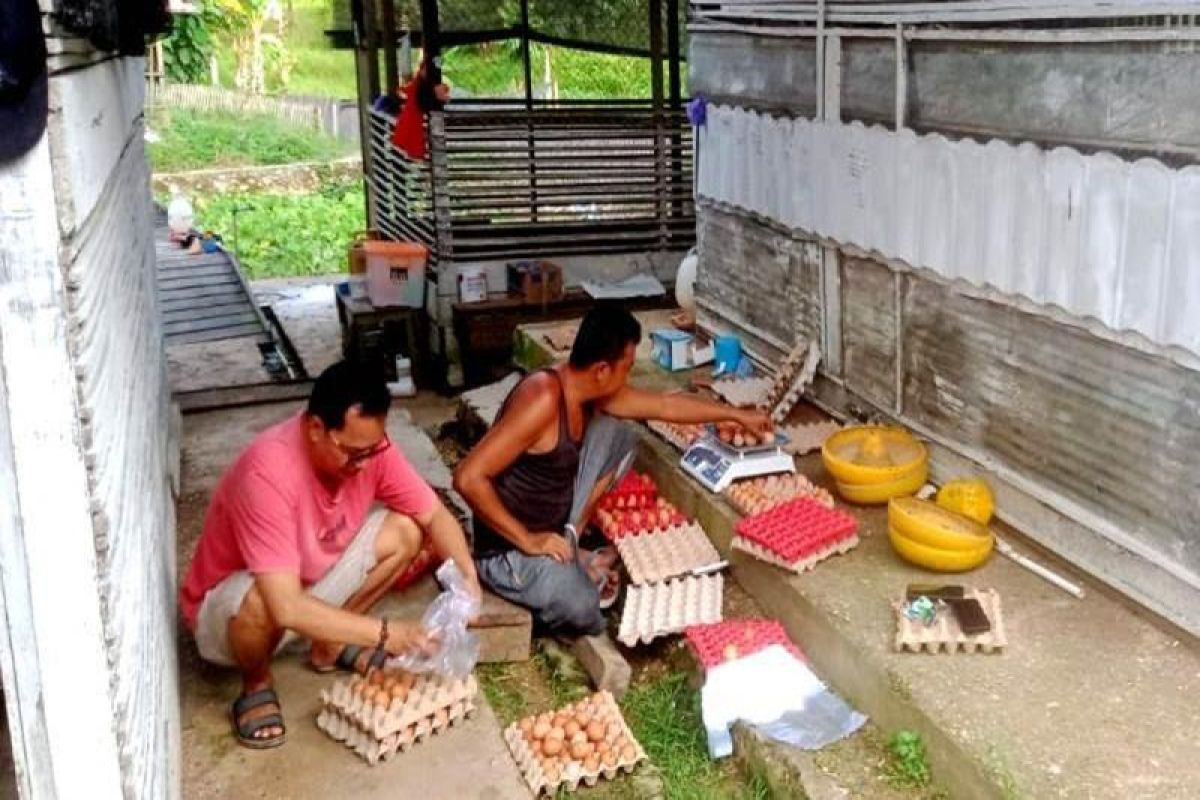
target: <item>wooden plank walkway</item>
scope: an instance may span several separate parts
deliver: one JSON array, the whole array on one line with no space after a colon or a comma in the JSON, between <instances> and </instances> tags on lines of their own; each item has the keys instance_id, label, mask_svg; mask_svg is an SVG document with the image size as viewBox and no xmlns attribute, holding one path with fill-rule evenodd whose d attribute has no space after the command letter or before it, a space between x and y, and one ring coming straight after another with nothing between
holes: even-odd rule
<instances>
[{"instance_id":1,"label":"wooden plank walkway","mask_svg":"<svg viewBox=\"0 0 1200 800\"><path fill-rule=\"evenodd\" d=\"M246 337L258 343L272 343L269 328L235 259L223 250L213 253L189 254L167 238L167 229L163 218L156 229L155 240L160 304L165 340L168 345L212 341Z\"/></svg>"}]
</instances>

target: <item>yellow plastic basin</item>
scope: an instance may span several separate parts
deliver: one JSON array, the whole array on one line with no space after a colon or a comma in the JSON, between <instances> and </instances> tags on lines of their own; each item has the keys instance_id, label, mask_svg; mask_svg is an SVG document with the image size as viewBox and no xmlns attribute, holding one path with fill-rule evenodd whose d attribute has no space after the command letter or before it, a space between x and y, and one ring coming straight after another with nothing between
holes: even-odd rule
<instances>
[{"instance_id":1,"label":"yellow plastic basin","mask_svg":"<svg viewBox=\"0 0 1200 800\"><path fill-rule=\"evenodd\" d=\"M919 466L927 463L928 454L924 445L903 428L875 426L858 426L845 429L830 436L822 446L822 457L826 468L839 483L860 485L890 483L909 476Z\"/></svg>"},{"instance_id":2,"label":"yellow plastic basin","mask_svg":"<svg viewBox=\"0 0 1200 800\"><path fill-rule=\"evenodd\" d=\"M994 511L994 498L988 483L981 479L956 479L948 482L940 488L936 496L936 503L943 508L959 513L984 525L988 524Z\"/></svg>"},{"instance_id":3,"label":"yellow plastic basin","mask_svg":"<svg viewBox=\"0 0 1200 800\"><path fill-rule=\"evenodd\" d=\"M926 483L928 476L928 462L920 462L910 472L892 481L872 484L857 484L837 482L836 487L840 496L848 502L860 505L878 505L886 503L894 498L909 496L914 494Z\"/></svg>"},{"instance_id":4,"label":"yellow plastic basin","mask_svg":"<svg viewBox=\"0 0 1200 800\"><path fill-rule=\"evenodd\" d=\"M916 565L935 572L962 572L974 569L983 564L991 554L993 543L990 537L974 549L968 550L957 550L941 549L914 541L896 530L889 524L888 536L895 551L905 560Z\"/></svg>"},{"instance_id":5,"label":"yellow plastic basin","mask_svg":"<svg viewBox=\"0 0 1200 800\"><path fill-rule=\"evenodd\" d=\"M910 497L891 499L888 509L888 521L891 528L916 543L941 550L972 551L986 545L990 548L993 534L987 527L965 516L941 507L935 503Z\"/></svg>"}]
</instances>

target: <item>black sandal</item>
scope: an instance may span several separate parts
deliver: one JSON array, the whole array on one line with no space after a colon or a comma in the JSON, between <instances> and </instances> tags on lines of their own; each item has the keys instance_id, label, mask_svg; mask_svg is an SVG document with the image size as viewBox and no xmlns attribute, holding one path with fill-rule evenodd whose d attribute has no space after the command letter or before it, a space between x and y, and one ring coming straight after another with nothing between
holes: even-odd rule
<instances>
[{"instance_id":1,"label":"black sandal","mask_svg":"<svg viewBox=\"0 0 1200 800\"><path fill-rule=\"evenodd\" d=\"M332 673L339 670L351 673L358 673L357 666L363 647L356 645L346 645L340 652L333 665L313 669L320 674ZM367 662L367 672L373 669L378 669L383 667L387 657L386 652L374 647Z\"/></svg>"},{"instance_id":2,"label":"black sandal","mask_svg":"<svg viewBox=\"0 0 1200 800\"><path fill-rule=\"evenodd\" d=\"M258 718L242 721L242 717L249 711L272 704L281 709L277 695L273 689L269 687L240 697L232 704L232 721L237 742L246 748L259 750L275 748L285 743L287 739L286 730L281 713L267 714ZM256 732L269 727L278 727L283 732L269 737L255 737Z\"/></svg>"}]
</instances>

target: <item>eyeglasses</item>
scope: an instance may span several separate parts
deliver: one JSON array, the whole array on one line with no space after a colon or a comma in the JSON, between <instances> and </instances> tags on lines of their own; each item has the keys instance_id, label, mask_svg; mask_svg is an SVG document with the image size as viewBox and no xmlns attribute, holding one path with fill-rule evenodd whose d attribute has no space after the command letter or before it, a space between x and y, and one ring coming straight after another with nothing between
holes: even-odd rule
<instances>
[{"instance_id":1,"label":"eyeglasses","mask_svg":"<svg viewBox=\"0 0 1200 800\"><path fill-rule=\"evenodd\" d=\"M327 431L330 440L347 459L347 466L361 464L385 452L391 445L390 438L385 434L383 439L375 445L365 448L353 448L345 445L337 440L332 431Z\"/></svg>"}]
</instances>

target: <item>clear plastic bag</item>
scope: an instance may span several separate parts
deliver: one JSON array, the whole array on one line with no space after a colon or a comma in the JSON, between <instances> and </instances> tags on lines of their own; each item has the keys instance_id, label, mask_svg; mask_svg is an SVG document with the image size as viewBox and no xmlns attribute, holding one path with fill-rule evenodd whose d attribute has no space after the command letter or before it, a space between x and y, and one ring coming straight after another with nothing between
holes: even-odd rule
<instances>
[{"instance_id":1,"label":"clear plastic bag","mask_svg":"<svg viewBox=\"0 0 1200 800\"><path fill-rule=\"evenodd\" d=\"M447 559L437 571L436 576L443 590L427 609L422 618L422 625L427 633L437 638L438 646L434 654L409 653L389 659L387 665L418 673L433 672L461 678L471 673L478 660L479 652L478 636L468 631L468 621L479 612L479 599L469 590L467 581L453 561Z\"/></svg>"}]
</instances>

